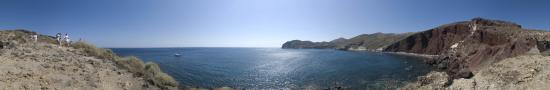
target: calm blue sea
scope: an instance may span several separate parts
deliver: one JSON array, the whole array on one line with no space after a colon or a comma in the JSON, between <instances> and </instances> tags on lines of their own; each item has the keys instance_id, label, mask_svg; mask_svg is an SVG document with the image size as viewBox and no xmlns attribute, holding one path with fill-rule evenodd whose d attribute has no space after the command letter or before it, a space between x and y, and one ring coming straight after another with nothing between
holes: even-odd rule
<instances>
[{"instance_id":1,"label":"calm blue sea","mask_svg":"<svg viewBox=\"0 0 550 90\"><path fill-rule=\"evenodd\" d=\"M400 86L404 81L408 81L428 72L430 67L422 63L419 58L389 54L384 53L343 51L326 49L290 49L268 48L111 48L116 54L123 56L136 56L146 61L150 61L158 63L164 71L172 76L179 81L181 85L195 87L212 88L225 86L242 89L326 89L339 87L349 89L369 89L392 88ZM174 57L175 52L182 55L179 57Z\"/></svg>"}]
</instances>

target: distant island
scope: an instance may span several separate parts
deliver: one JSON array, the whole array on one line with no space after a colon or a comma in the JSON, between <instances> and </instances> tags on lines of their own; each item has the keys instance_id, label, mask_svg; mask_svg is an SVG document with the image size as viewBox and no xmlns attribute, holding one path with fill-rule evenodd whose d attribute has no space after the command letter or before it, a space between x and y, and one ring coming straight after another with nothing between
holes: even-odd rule
<instances>
[{"instance_id":1,"label":"distant island","mask_svg":"<svg viewBox=\"0 0 550 90\"><path fill-rule=\"evenodd\" d=\"M318 42L294 40L286 42L281 47L285 49L332 49L360 51L396 52L414 54L422 56L434 56L424 61L433 66L437 69L436 70L424 76L418 78L417 82L412 82L399 89L410 90L453 89L546 89L549 82L550 74L548 70L541 70L547 68L550 64L550 32L540 30L524 29L518 24L512 22L479 18L474 18L468 21L464 21L447 24L424 31L413 33L391 34L377 33L360 35L350 39L345 39L341 38L328 42Z\"/></svg>"}]
</instances>

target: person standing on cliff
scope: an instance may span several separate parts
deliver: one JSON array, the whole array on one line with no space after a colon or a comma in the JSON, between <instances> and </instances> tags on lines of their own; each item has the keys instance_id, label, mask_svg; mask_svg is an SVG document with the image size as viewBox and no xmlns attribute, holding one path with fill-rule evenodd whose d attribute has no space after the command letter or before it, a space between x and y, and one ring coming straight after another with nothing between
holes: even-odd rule
<instances>
[{"instance_id":1,"label":"person standing on cliff","mask_svg":"<svg viewBox=\"0 0 550 90\"><path fill-rule=\"evenodd\" d=\"M62 44L62 40L61 36L62 34L61 33L57 33L56 35L56 39L60 47Z\"/></svg>"},{"instance_id":2,"label":"person standing on cliff","mask_svg":"<svg viewBox=\"0 0 550 90\"><path fill-rule=\"evenodd\" d=\"M32 36L31 34L31 40L34 40L32 41L37 42L38 36L37 34L33 34Z\"/></svg>"},{"instance_id":3,"label":"person standing on cliff","mask_svg":"<svg viewBox=\"0 0 550 90\"><path fill-rule=\"evenodd\" d=\"M69 35L66 33L64 37L65 42L66 40L67 46L70 46L71 41L70 40Z\"/></svg>"}]
</instances>

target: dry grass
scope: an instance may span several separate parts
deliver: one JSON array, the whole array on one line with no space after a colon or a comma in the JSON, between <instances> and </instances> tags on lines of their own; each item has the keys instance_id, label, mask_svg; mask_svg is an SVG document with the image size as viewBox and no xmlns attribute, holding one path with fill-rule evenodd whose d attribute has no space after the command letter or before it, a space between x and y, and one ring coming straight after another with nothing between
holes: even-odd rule
<instances>
[{"instance_id":1,"label":"dry grass","mask_svg":"<svg viewBox=\"0 0 550 90\"><path fill-rule=\"evenodd\" d=\"M93 45L83 41L73 42L70 47L82 51L83 54L87 56L92 56L100 59L109 60L116 62L117 67L121 68L126 69L130 72L139 77L143 77L145 79L149 82L163 89L176 89L179 83L170 76L162 71L157 64L150 62L144 64L139 58L131 56L132 57L126 57L122 58L113 53L110 49L99 48ZM38 33L30 31L24 30L7 30L5 31L0 31L0 41L15 41L19 43L26 43L31 42L30 35ZM57 41L51 36L43 35L39 35L38 39L39 42L43 42L57 45Z\"/></svg>"},{"instance_id":2,"label":"dry grass","mask_svg":"<svg viewBox=\"0 0 550 90\"><path fill-rule=\"evenodd\" d=\"M76 42L72 44L71 43L71 47L75 48L76 49L82 49L85 53L85 54L89 56L93 56L101 59L116 60L118 58L112 51L108 49L98 48L95 46L82 41L78 42Z\"/></svg>"},{"instance_id":3,"label":"dry grass","mask_svg":"<svg viewBox=\"0 0 550 90\"><path fill-rule=\"evenodd\" d=\"M152 81L155 84L157 84L157 86L170 86L177 87L178 83L178 82L173 79L172 77L161 71L161 70L158 65L158 64L151 62L147 62L145 65L145 71L148 75L149 76L153 78ZM160 87L163 88L165 87Z\"/></svg>"},{"instance_id":4,"label":"dry grass","mask_svg":"<svg viewBox=\"0 0 550 90\"><path fill-rule=\"evenodd\" d=\"M147 62L149 63L145 64L139 59L135 57L131 56L130 57L126 57L118 59L116 61L120 66L129 70L129 71L134 73L135 75L143 77L149 81L151 83L162 88L167 89L171 87L177 87L179 83L170 76L162 71L158 65L158 64L151 62Z\"/></svg>"},{"instance_id":5,"label":"dry grass","mask_svg":"<svg viewBox=\"0 0 550 90\"><path fill-rule=\"evenodd\" d=\"M143 62L136 57L130 56L131 57L126 57L118 59L115 60L117 64L121 67L126 69L138 76L140 76L140 77L145 75L144 67L145 67Z\"/></svg>"},{"instance_id":6,"label":"dry grass","mask_svg":"<svg viewBox=\"0 0 550 90\"><path fill-rule=\"evenodd\" d=\"M143 77L148 81L153 84L159 87L164 89L168 89L171 87L177 87L179 83L170 76L162 71L157 64L150 62L146 64L143 63L139 58L131 56L129 57L124 57L122 58L116 55L110 50L108 49L98 48L93 45L89 44L85 42L76 42L70 45L74 48L77 49L81 49L86 55L108 60L112 60L116 62L117 66L127 70L135 75L139 77Z\"/></svg>"}]
</instances>

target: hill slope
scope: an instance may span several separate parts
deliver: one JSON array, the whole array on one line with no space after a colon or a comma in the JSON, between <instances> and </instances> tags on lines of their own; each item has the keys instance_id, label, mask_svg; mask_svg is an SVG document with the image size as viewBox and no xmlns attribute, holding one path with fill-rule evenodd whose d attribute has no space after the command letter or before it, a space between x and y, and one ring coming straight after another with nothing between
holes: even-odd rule
<instances>
[{"instance_id":1,"label":"hill slope","mask_svg":"<svg viewBox=\"0 0 550 90\"><path fill-rule=\"evenodd\" d=\"M121 58L115 55L108 50L96 48L90 45L80 42L76 43L70 47L61 47L55 44L54 39L49 36L41 35L38 42L34 42L29 39L30 35L37 33L21 30L9 30L7 31L0 31L0 89L9 90L39 90L43 89L78 90L146 90L169 89L177 89L177 83L169 76L161 72L157 65L153 63L144 64L139 60L135 58Z\"/></svg>"},{"instance_id":2,"label":"hill slope","mask_svg":"<svg viewBox=\"0 0 550 90\"><path fill-rule=\"evenodd\" d=\"M363 51L379 51L383 50L386 46L388 46L413 34L414 33L404 33L400 34L386 33L375 33L373 34L363 34L349 39L341 38L336 39L329 42L319 42L305 41L295 40L289 41L283 44L281 48L288 49L337 49L342 50Z\"/></svg>"}]
</instances>

